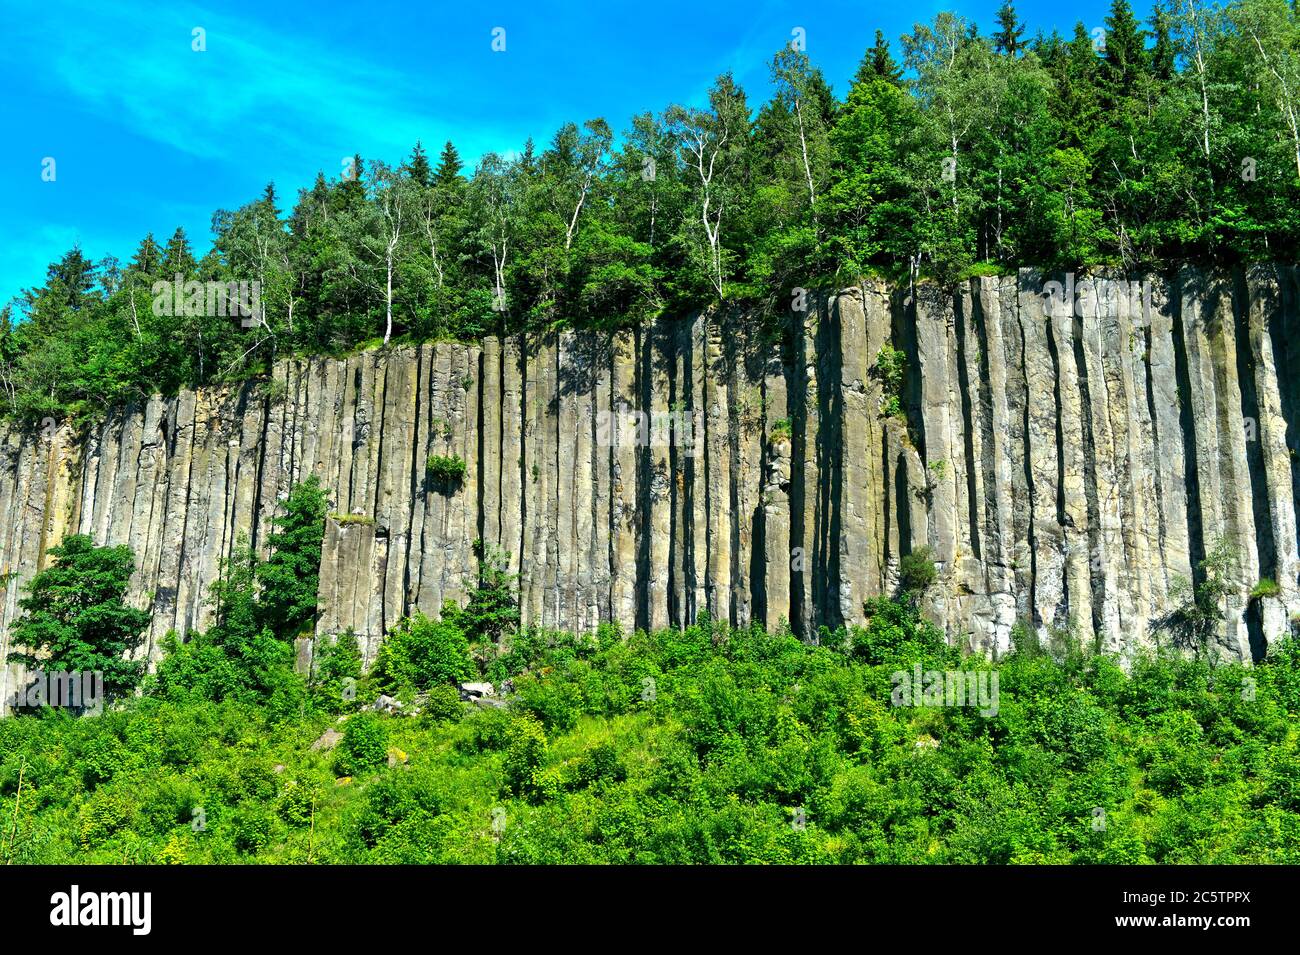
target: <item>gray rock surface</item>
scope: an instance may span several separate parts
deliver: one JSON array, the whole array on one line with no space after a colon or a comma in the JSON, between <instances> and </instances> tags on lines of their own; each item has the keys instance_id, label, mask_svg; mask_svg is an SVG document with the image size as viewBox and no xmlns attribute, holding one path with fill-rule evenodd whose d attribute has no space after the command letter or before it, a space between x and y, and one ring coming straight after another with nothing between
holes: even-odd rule
<instances>
[{"instance_id":1,"label":"gray rock surface","mask_svg":"<svg viewBox=\"0 0 1300 955\"><path fill-rule=\"evenodd\" d=\"M333 496L322 555L318 637L353 629L369 662L392 623L416 609L436 615L445 600L463 602L474 577L476 537L509 552L525 623L585 630L610 619L626 629L688 623L704 612L737 624L788 625L804 637L864 620L863 601L896 588L900 557L922 544L932 547L941 577L923 605L952 641L989 654L1005 653L1018 620L1047 640L1065 630L1119 652L1166 639L1155 625L1171 607L1171 591L1222 538L1234 549L1227 619L1213 649L1227 659L1255 659L1300 617L1297 495L1300 491L1300 285L1295 268L1271 267L1226 274L1183 269L1165 278L1103 275L1075 302L1044 297L1045 282L1068 279L1030 271L908 291L873 283L810 299L785 347L764 342L749 316L706 313L612 334L586 331L370 351L343 359L281 360L267 383L190 391L117 409L83 437L0 428L0 659L4 663L23 586L49 560L45 552L70 532L133 547L138 563L129 598L154 614L142 654L156 660L163 635L210 625L209 587L241 537L262 552L277 506L294 482L316 473ZM887 342L908 355L902 419L885 417L877 357ZM434 488L424 477L429 454L460 454L468 467L460 488ZM1278 582L1280 596L1251 601L1248 594L1263 576ZM693 421L690 448L660 421ZM648 428L621 428L619 421L643 412ZM7 696L13 668L0 666L0 698ZM299 647L299 667L310 666L310 647Z\"/></svg>"}]
</instances>

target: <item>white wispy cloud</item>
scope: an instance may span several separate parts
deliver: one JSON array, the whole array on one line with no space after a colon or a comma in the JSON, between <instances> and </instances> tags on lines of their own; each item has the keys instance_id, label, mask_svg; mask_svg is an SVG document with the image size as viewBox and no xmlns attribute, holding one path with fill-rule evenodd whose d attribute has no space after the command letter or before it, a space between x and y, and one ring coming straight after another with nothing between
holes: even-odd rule
<instances>
[{"instance_id":1,"label":"white wispy cloud","mask_svg":"<svg viewBox=\"0 0 1300 955\"><path fill-rule=\"evenodd\" d=\"M62 92L98 116L114 116L123 127L163 145L203 159L298 170L303 164L325 166L327 173L338 174L343 156L364 144L388 157L403 154L416 139L450 132L449 125L462 111L433 67L428 79L303 35L274 33L257 23L187 3L145 10L77 3L56 12L37 4L15 22L18 35L9 55L39 51L40 63L32 63ZM335 143L340 156L332 168L319 154L321 143ZM192 50L192 29L205 30L206 52ZM302 131L311 130L309 144Z\"/></svg>"}]
</instances>

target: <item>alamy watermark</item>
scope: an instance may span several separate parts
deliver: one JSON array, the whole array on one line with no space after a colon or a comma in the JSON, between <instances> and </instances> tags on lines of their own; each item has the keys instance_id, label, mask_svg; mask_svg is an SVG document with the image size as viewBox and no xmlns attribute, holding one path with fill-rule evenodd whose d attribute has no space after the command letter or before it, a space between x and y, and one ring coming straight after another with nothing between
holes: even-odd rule
<instances>
[{"instance_id":1,"label":"alamy watermark","mask_svg":"<svg viewBox=\"0 0 1300 955\"><path fill-rule=\"evenodd\" d=\"M896 671L891 676L893 687L891 701L894 706L929 707L976 707L982 717L995 717L999 709L999 673L991 670L951 671L923 671L918 662L911 671Z\"/></svg>"},{"instance_id":2,"label":"alamy watermark","mask_svg":"<svg viewBox=\"0 0 1300 955\"><path fill-rule=\"evenodd\" d=\"M35 670L27 672L5 701L11 709L48 707L73 709L93 715L102 714L104 698L104 683L102 671L51 671Z\"/></svg>"},{"instance_id":3,"label":"alamy watermark","mask_svg":"<svg viewBox=\"0 0 1300 955\"><path fill-rule=\"evenodd\" d=\"M1094 278L1084 277L1077 280L1074 272L1066 273L1064 283L1055 280L1044 283L1042 289L1045 313L1053 317L1082 317L1095 312L1098 301L1128 301L1130 315L1141 313L1144 324L1148 322L1151 312L1151 284L1147 279L1140 282L1121 279Z\"/></svg>"},{"instance_id":4,"label":"alamy watermark","mask_svg":"<svg viewBox=\"0 0 1300 955\"><path fill-rule=\"evenodd\" d=\"M648 413L632 409L616 412L604 410L597 413L596 441L599 447L623 446L632 445L639 447L677 447L682 454L689 457L694 456L696 444L696 415L684 409Z\"/></svg>"},{"instance_id":5,"label":"alamy watermark","mask_svg":"<svg viewBox=\"0 0 1300 955\"><path fill-rule=\"evenodd\" d=\"M108 892L82 891L79 885L73 884L67 892L56 892L50 896L51 913L48 920L53 927L88 927L119 926L130 927L134 936L148 935L151 930L152 893L148 891L132 891Z\"/></svg>"},{"instance_id":6,"label":"alamy watermark","mask_svg":"<svg viewBox=\"0 0 1300 955\"><path fill-rule=\"evenodd\" d=\"M223 317L240 318L242 327L256 327L261 315L261 283L257 281L185 281L178 273L171 282L163 280L154 283L152 287L153 300L152 309L154 315L161 317Z\"/></svg>"}]
</instances>

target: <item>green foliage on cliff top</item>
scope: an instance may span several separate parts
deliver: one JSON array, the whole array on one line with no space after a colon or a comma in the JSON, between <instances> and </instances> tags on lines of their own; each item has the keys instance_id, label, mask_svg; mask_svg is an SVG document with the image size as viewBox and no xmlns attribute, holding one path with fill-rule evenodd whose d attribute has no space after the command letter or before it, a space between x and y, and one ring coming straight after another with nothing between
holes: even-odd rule
<instances>
[{"instance_id":1,"label":"green foliage on cliff top","mask_svg":"<svg viewBox=\"0 0 1300 955\"><path fill-rule=\"evenodd\" d=\"M485 156L469 171L449 141L434 164L418 142L403 164L355 159L337 180L321 175L286 203L271 184L255 201L213 215L213 248L197 253L181 229L164 243L146 235L132 255L93 262L75 248L49 266L46 280L0 314L0 372L8 413L24 421L100 415L107 407L157 391L263 375L280 355L337 353L375 343L545 331L564 324L603 329L708 306L745 307L761 318L769 342L804 320L790 308L811 287L840 288L866 274L950 279L1032 265L1066 269L1089 263L1146 269L1182 262L1293 261L1300 247L1300 133L1295 124L1300 17L1286 0L1249 0L1157 8L1144 31L1125 0L1114 0L1101 52L1082 22L1070 34L980 30L963 16L942 12L890 45L878 34L852 81L838 92L805 53L785 46L770 60L771 100L754 103L729 72L716 78L702 104L639 113L618 137L604 119L564 123L543 146ZM261 293L243 320L207 306L209 288L257 279ZM283 397L277 384L262 399Z\"/></svg>"}]
</instances>

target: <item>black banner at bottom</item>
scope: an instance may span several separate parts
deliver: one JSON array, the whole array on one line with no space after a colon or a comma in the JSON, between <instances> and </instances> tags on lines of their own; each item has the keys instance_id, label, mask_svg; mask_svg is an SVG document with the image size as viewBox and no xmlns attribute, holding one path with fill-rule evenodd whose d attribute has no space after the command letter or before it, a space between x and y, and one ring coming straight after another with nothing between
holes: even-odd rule
<instances>
[{"instance_id":1,"label":"black banner at bottom","mask_svg":"<svg viewBox=\"0 0 1300 955\"><path fill-rule=\"evenodd\" d=\"M646 938L774 942L773 932L826 940L824 930L840 928L868 940L918 932L929 941L1044 940L1043 931L1059 941L1128 936L1185 940L1194 934L1221 944L1279 934L1294 922L1295 869L1272 867L977 868L973 867L781 868L469 868L255 867L7 867L0 870L6 941L14 944L29 936L75 936L78 943L111 942L114 946L251 941L384 943L414 932L436 931L435 939L515 945L547 926L580 941Z\"/></svg>"}]
</instances>

